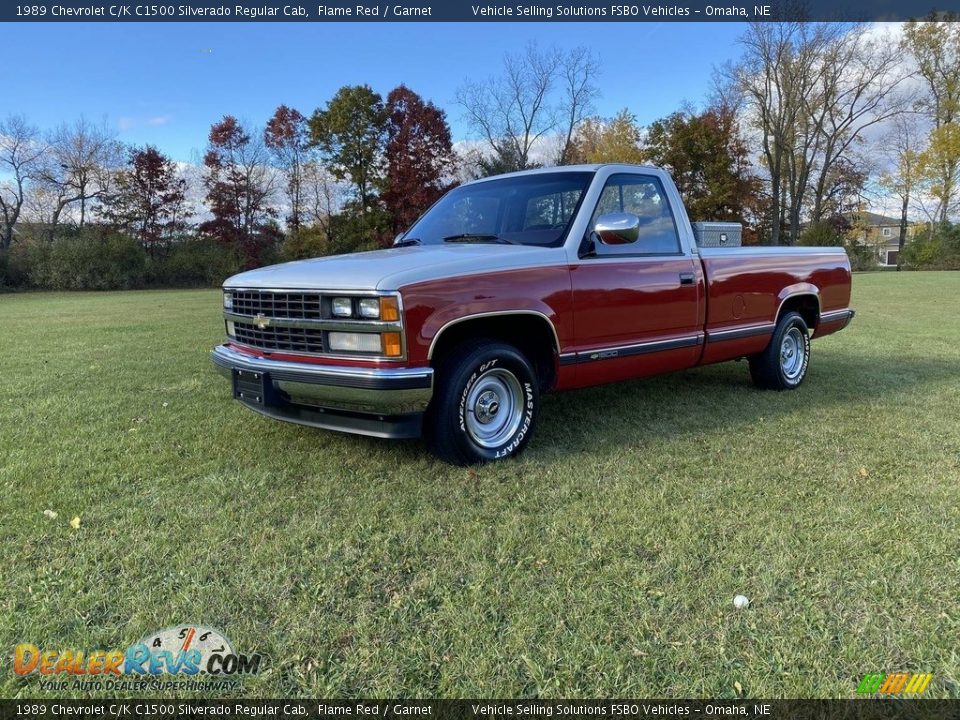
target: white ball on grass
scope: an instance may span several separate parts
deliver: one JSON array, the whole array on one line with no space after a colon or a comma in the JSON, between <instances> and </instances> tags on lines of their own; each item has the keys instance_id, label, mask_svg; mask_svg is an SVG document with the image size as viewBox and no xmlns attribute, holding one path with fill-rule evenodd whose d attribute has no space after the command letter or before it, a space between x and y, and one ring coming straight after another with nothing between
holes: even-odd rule
<instances>
[{"instance_id":1,"label":"white ball on grass","mask_svg":"<svg viewBox=\"0 0 960 720\"><path fill-rule=\"evenodd\" d=\"M744 609L748 607L751 601L745 596L741 594L737 594L733 599L733 603L735 608L740 609Z\"/></svg>"}]
</instances>

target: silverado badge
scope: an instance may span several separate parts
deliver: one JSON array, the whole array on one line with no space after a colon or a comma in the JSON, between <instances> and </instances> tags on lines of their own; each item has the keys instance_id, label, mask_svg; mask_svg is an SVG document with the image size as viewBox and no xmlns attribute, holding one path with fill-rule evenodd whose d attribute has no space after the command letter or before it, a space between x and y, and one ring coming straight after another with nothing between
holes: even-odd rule
<instances>
[{"instance_id":1,"label":"silverado badge","mask_svg":"<svg viewBox=\"0 0 960 720\"><path fill-rule=\"evenodd\" d=\"M263 330L267 328L270 324L270 319L261 313L258 313L253 319L253 323L258 329Z\"/></svg>"}]
</instances>

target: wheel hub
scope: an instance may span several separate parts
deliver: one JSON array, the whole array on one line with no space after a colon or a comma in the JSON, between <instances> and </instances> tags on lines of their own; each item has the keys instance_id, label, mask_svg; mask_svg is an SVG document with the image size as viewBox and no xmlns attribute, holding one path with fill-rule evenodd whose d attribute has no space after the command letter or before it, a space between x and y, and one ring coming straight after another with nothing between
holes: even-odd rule
<instances>
[{"instance_id":1,"label":"wheel hub","mask_svg":"<svg viewBox=\"0 0 960 720\"><path fill-rule=\"evenodd\" d=\"M492 390L487 390L482 393L478 399L474 411L478 421L485 425L493 420L500 408L500 399L496 392Z\"/></svg>"},{"instance_id":2,"label":"wheel hub","mask_svg":"<svg viewBox=\"0 0 960 720\"><path fill-rule=\"evenodd\" d=\"M466 407L465 428L472 441L483 448L496 448L508 441L517 431L522 423L525 403L524 393L520 381L512 372L504 368L494 368L483 373L474 383L467 397Z\"/></svg>"},{"instance_id":3,"label":"wheel hub","mask_svg":"<svg viewBox=\"0 0 960 720\"><path fill-rule=\"evenodd\" d=\"M802 333L798 328L794 327L785 334L781 343L780 356L780 364L784 375L790 380L794 380L802 373L804 364L805 342Z\"/></svg>"}]
</instances>

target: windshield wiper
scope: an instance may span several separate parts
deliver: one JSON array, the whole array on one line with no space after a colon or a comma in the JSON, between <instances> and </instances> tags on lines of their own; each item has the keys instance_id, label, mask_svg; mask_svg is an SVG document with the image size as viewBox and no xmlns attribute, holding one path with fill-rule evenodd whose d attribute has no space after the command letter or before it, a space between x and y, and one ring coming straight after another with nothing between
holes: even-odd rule
<instances>
[{"instance_id":1,"label":"windshield wiper","mask_svg":"<svg viewBox=\"0 0 960 720\"><path fill-rule=\"evenodd\" d=\"M444 242L462 242L466 243L473 242L487 242L501 244L507 244L514 245L517 243L497 235L487 234L481 234L463 233L444 237Z\"/></svg>"},{"instance_id":2,"label":"windshield wiper","mask_svg":"<svg viewBox=\"0 0 960 720\"><path fill-rule=\"evenodd\" d=\"M394 243L392 247L404 247L418 245L422 244L421 240L417 238L406 238Z\"/></svg>"}]
</instances>

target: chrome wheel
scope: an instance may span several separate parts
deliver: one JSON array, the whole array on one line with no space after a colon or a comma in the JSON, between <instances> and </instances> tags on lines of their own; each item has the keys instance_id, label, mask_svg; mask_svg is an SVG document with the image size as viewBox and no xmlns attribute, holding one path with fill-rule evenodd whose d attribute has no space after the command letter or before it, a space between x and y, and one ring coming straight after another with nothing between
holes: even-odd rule
<instances>
[{"instance_id":1,"label":"chrome wheel","mask_svg":"<svg viewBox=\"0 0 960 720\"><path fill-rule=\"evenodd\" d=\"M805 361L806 343L803 334L799 328L793 327L784 335L780 349L780 363L783 374L787 379L792 381L797 379L803 371Z\"/></svg>"},{"instance_id":2,"label":"chrome wheel","mask_svg":"<svg viewBox=\"0 0 960 720\"><path fill-rule=\"evenodd\" d=\"M523 418L524 398L523 390L520 382L512 372L501 368L497 368L486 371L478 378L470 390L465 405L465 426L470 439L478 445L485 448L495 448L503 444L513 436L519 428Z\"/></svg>"}]
</instances>

